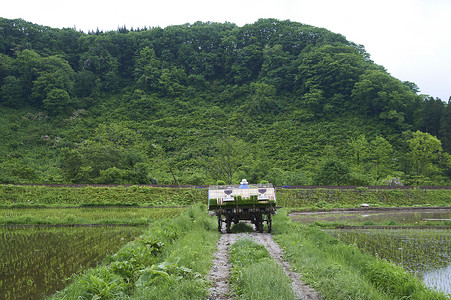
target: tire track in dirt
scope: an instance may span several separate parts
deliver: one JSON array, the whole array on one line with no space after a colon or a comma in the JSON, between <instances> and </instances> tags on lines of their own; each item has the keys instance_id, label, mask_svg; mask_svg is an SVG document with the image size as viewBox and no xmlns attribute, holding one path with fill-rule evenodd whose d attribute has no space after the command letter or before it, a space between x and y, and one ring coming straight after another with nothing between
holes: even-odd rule
<instances>
[{"instance_id":1,"label":"tire track in dirt","mask_svg":"<svg viewBox=\"0 0 451 300\"><path fill-rule=\"evenodd\" d=\"M267 233L257 233L226 234L222 235L218 243L218 250L214 255L213 266L208 277L209 281L212 282L212 286L209 290L210 296L206 299L211 300L217 299L222 300L232 300L233 298L230 294L229 278L230 274L231 266L229 262L229 249L231 245L241 238L248 238L252 239L258 243L264 245L272 257L280 266L284 272L292 281L292 289L298 299L307 300L312 300L321 299L318 293L304 283L302 281L299 274L292 271L289 263L283 260L283 251L273 239L271 235Z\"/></svg>"},{"instance_id":2,"label":"tire track in dirt","mask_svg":"<svg viewBox=\"0 0 451 300\"><path fill-rule=\"evenodd\" d=\"M212 287L209 289L210 295L207 299L209 300L213 300L217 299L222 300L230 300L234 299L230 295L230 290L229 281L231 266L229 262L229 251L230 245L236 242L237 236L233 234L223 234L220 239L218 243L218 251L214 254L213 265L208 276L208 280L212 283Z\"/></svg>"}]
</instances>

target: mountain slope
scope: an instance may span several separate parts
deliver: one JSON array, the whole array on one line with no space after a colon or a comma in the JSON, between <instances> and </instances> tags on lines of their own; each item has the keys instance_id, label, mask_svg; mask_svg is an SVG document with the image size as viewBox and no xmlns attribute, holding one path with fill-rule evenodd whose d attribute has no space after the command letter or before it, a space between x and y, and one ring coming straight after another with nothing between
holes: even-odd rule
<instances>
[{"instance_id":1,"label":"mountain slope","mask_svg":"<svg viewBox=\"0 0 451 300\"><path fill-rule=\"evenodd\" d=\"M417 94L416 84L400 81L372 62L362 46L347 41L343 36L324 29L294 22L264 19L242 27L229 23L200 23L130 31L125 28L110 32L78 32L71 29L55 29L19 20L0 19L0 104L2 113L0 182L148 183L208 184L221 180L228 182L247 177L252 182L266 180L279 184L384 184L397 177L407 184L448 184L450 179L450 150L451 106L431 97Z\"/></svg>"}]
</instances>

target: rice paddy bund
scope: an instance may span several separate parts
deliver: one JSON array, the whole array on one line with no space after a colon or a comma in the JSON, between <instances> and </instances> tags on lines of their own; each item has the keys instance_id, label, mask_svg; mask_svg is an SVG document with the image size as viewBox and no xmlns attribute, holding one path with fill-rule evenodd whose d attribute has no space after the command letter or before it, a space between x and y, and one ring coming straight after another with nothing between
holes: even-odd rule
<instances>
[{"instance_id":1,"label":"rice paddy bund","mask_svg":"<svg viewBox=\"0 0 451 300\"><path fill-rule=\"evenodd\" d=\"M148 208L126 207L83 207L79 208L0 208L0 259L0 295L5 299L38 299L49 295L66 286L70 277L98 264L109 254L113 254L128 242L138 236L145 230L146 226L156 220L171 218L186 210L186 208Z\"/></svg>"},{"instance_id":2,"label":"rice paddy bund","mask_svg":"<svg viewBox=\"0 0 451 300\"><path fill-rule=\"evenodd\" d=\"M348 244L355 245L360 249L382 259L388 260L401 266L419 278L429 287L451 295L451 231L449 227L450 209L440 208L442 209L414 210L389 210L381 212L355 211L343 211L296 213L292 215L292 219L298 222L321 227L328 233Z\"/></svg>"},{"instance_id":3,"label":"rice paddy bund","mask_svg":"<svg viewBox=\"0 0 451 300\"><path fill-rule=\"evenodd\" d=\"M394 229L386 228L384 229L345 229L327 230L330 234L349 244L353 244L362 249L380 258L389 260L400 265L423 280L423 282L431 288L440 290L451 295L451 233L449 229L417 229L413 228L405 229Z\"/></svg>"}]
</instances>

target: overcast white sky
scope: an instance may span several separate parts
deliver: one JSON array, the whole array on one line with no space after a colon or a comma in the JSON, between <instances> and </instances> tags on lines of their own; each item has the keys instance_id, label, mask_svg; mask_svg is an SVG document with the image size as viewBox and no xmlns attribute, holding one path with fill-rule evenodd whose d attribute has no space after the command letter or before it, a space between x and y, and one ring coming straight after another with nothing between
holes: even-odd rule
<instances>
[{"instance_id":1,"label":"overcast white sky","mask_svg":"<svg viewBox=\"0 0 451 300\"><path fill-rule=\"evenodd\" d=\"M437 97L447 102L451 94L451 0L270 0L190 0L146 0L79 0L75 1L57 0L23 0L3 2L0 9L0 17L9 18L19 18L42 25L59 28L67 27L80 29L86 32L90 30L115 30L120 26L135 27L163 27L200 21L231 22L241 26L254 22L261 18L275 18L281 20L289 20L324 28L343 35L349 40L359 44L363 44L374 62L383 66L394 76L403 81L412 81L418 85L422 93Z\"/></svg>"}]
</instances>

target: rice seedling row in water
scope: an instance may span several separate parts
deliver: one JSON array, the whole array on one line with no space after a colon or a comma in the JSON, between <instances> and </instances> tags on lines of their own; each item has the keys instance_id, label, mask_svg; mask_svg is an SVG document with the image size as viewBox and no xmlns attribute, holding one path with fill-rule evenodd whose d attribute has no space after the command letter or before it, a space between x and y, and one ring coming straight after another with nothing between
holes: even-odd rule
<instances>
[{"instance_id":1,"label":"rice seedling row in water","mask_svg":"<svg viewBox=\"0 0 451 300\"><path fill-rule=\"evenodd\" d=\"M451 233L449 230L435 229L388 229L357 229L331 230L330 233L342 240L348 243L353 244L379 257L384 258L399 263L404 267L413 272L421 272L446 266L451 260Z\"/></svg>"},{"instance_id":2,"label":"rice seedling row in water","mask_svg":"<svg viewBox=\"0 0 451 300\"><path fill-rule=\"evenodd\" d=\"M422 279L426 274L431 274L428 279L424 281L427 285L433 288L440 288L443 292L451 293L451 287L450 274L445 273L450 271L449 266L451 266L451 232L448 230L432 229L367 229L363 230L357 229L333 230L329 232L346 243L355 245L361 249L383 259L399 264ZM439 275L437 270L442 270ZM435 278L435 282L430 277Z\"/></svg>"},{"instance_id":3,"label":"rice seedling row in water","mask_svg":"<svg viewBox=\"0 0 451 300\"><path fill-rule=\"evenodd\" d=\"M99 207L91 208L49 208L41 209L37 208L31 209L0 209L0 225L27 224L117 224L140 225L148 224L152 221L162 219L174 217L188 208L158 208L108 207Z\"/></svg>"},{"instance_id":4,"label":"rice seedling row in water","mask_svg":"<svg viewBox=\"0 0 451 300\"><path fill-rule=\"evenodd\" d=\"M115 254L105 258L103 264L75 277L73 283L54 295L50 299L203 299L207 298L208 282L204 279L211 266L213 252L216 251L216 246L219 236L216 226L216 220L207 214L204 206L196 205L183 214L174 218L151 223L148 230L122 248Z\"/></svg>"},{"instance_id":5,"label":"rice seedling row in water","mask_svg":"<svg viewBox=\"0 0 451 300\"><path fill-rule=\"evenodd\" d=\"M129 227L124 228L114 227L103 227L101 228L38 228L14 229L0 228L0 294L4 295L4 299L26 299L39 298L56 290L63 287L67 278L84 268L93 266L108 253L117 249L140 232L143 228Z\"/></svg>"},{"instance_id":6,"label":"rice seedling row in water","mask_svg":"<svg viewBox=\"0 0 451 300\"><path fill-rule=\"evenodd\" d=\"M291 222L284 211L280 210L274 218L273 234L274 238L285 251L285 257L290 263L293 269L301 274L303 281L310 285L322 295L323 299L422 299L426 300L435 299L450 299L443 294L426 288L418 278L406 271L402 267L360 251L356 246L344 243L320 229L307 226L302 224Z\"/></svg>"}]
</instances>

